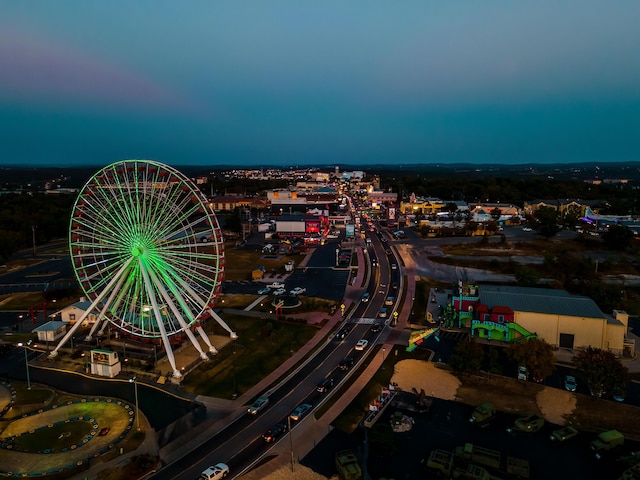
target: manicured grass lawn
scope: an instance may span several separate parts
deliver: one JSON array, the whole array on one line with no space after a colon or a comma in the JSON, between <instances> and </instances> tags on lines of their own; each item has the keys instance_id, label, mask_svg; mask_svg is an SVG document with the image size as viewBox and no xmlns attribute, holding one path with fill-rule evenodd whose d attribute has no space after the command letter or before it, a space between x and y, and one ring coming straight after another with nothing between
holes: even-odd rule
<instances>
[{"instance_id":1,"label":"manicured grass lawn","mask_svg":"<svg viewBox=\"0 0 640 480\"><path fill-rule=\"evenodd\" d=\"M229 315L225 315L225 320L233 325L238 338L220 350L212 360L199 366L196 370L186 377L182 385L185 390L199 394L223 398L232 398L233 394L241 394L253 386L274 370L319 332L317 327L300 324L289 324L250 317ZM211 322L207 327L212 326L213 334L228 335L221 328Z\"/></svg>"},{"instance_id":2,"label":"manicured grass lawn","mask_svg":"<svg viewBox=\"0 0 640 480\"><path fill-rule=\"evenodd\" d=\"M12 383L16 391L16 399L15 406L37 405L41 405L52 398L54 394L53 390L33 387L31 390L27 389L27 384Z\"/></svg>"},{"instance_id":3,"label":"manicured grass lawn","mask_svg":"<svg viewBox=\"0 0 640 480\"><path fill-rule=\"evenodd\" d=\"M57 424L49 428L42 428L31 433L28 432L13 440L14 450L34 453L50 450L52 452L58 452L65 448L69 448L73 445L77 445L92 429L92 423L85 420L76 420L71 422Z\"/></svg>"}]
</instances>

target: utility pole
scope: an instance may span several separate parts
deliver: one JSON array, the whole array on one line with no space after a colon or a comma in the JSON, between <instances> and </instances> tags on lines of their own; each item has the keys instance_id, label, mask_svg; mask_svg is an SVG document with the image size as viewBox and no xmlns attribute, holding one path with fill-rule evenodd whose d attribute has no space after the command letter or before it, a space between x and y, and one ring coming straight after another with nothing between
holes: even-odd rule
<instances>
[{"instance_id":1,"label":"utility pole","mask_svg":"<svg viewBox=\"0 0 640 480\"><path fill-rule=\"evenodd\" d=\"M34 225L31 226L32 230L32 237L33 253L33 257L36 257L36 241L35 232L36 226Z\"/></svg>"}]
</instances>

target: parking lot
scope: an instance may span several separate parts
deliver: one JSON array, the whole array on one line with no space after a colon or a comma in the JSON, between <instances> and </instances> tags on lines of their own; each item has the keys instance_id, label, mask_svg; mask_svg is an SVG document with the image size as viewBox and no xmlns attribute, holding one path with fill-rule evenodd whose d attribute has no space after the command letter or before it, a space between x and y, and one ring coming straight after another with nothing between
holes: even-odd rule
<instances>
[{"instance_id":1,"label":"parking lot","mask_svg":"<svg viewBox=\"0 0 640 480\"><path fill-rule=\"evenodd\" d=\"M459 446L469 443L500 451L504 455L529 460L531 479L614 479L626 468L624 463L616 460L619 456L640 450L640 442L626 441L624 446L617 451L598 460L589 449L589 443L596 434L583 433L564 444L557 444L549 441L549 435L556 426L548 423L538 432L532 435L512 436L505 430L514 423L516 416L500 413L489 427L483 429L473 426L468 420L473 410L471 406L459 402L434 399L428 413L418 413L405 405L413 405L416 399L415 395L404 391L381 416L376 425L388 424L393 413L399 410L413 419L414 425L410 432L394 433L390 444L381 451L376 450L370 431L366 443L363 426L349 436L334 429L301 463L328 477L335 473L333 466L333 456L338 449L347 448L354 450L361 460L366 453L368 457L367 468L370 478L404 478L408 479L433 478L424 472L423 463L433 449L452 450Z\"/></svg>"}]
</instances>

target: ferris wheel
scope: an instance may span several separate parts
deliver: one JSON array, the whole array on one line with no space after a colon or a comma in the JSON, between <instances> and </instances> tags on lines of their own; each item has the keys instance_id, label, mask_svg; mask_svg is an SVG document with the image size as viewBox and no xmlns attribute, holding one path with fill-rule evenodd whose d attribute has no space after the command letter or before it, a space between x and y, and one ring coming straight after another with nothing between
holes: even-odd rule
<instances>
[{"instance_id":1,"label":"ferris wheel","mask_svg":"<svg viewBox=\"0 0 640 480\"><path fill-rule=\"evenodd\" d=\"M58 350L93 310L100 312L87 338L91 339L99 324L109 322L126 334L144 338L161 339L172 367L174 377L180 377L171 346L171 336L185 333L204 360L208 358L193 332L197 332L210 352L216 353L200 323L201 318L212 315L235 339L235 334L213 310L224 277L224 242L216 217L203 194L190 180L174 168L154 161L142 160L126 160L111 164L95 174L80 191L71 215L69 245L75 275L84 293L92 304L63 338L50 356L56 356Z\"/></svg>"}]
</instances>

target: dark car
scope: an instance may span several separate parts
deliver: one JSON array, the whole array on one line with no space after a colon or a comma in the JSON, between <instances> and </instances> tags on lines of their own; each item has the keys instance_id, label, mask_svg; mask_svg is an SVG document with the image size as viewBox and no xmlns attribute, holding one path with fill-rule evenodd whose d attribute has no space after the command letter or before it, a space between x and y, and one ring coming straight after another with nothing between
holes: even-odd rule
<instances>
[{"instance_id":1,"label":"dark car","mask_svg":"<svg viewBox=\"0 0 640 480\"><path fill-rule=\"evenodd\" d=\"M344 339L349 333L353 328L353 324L347 323L349 324L346 324L337 332L336 337L339 339Z\"/></svg>"},{"instance_id":2,"label":"dark car","mask_svg":"<svg viewBox=\"0 0 640 480\"><path fill-rule=\"evenodd\" d=\"M317 389L318 392L323 393L327 392L329 389L333 387L334 383L334 382L333 378L327 378L318 384Z\"/></svg>"},{"instance_id":3,"label":"dark car","mask_svg":"<svg viewBox=\"0 0 640 480\"><path fill-rule=\"evenodd\" d=\"M377 333L381 331L382 329L382 325L378 323L376 323L371 326L370 331L373 333Z\"/></svg>"},{"instance_id":4,"label":"dark car","mask_svg":"<svg viewBox=\"0 0 640 480\"><path fill-rule=\"evenodd\" d=\"M347 357L340 361L339 365L338 366L339 369L344 371L348 370L353 366L354 362L353 358Z\"/></svg>"},{"instance_id":5,"label":"dark car","mask_svg":"<svg viewBox=\"0 0 640 480\"><path fill-rule=\"evenodd\" d=\"M290 419L294 421L298 421L300 420L309 413L312 409L313 408L311 404L304 403L299 405L292 411L292 412L289 417Z\"/></svg>"},{"instance_id":6,"label":"dark car","mask_svg":"<svg viewBox=\"0 0 640 480\"><path fill-rule=\"evenodd\" d=\"M269 443L274 441L280 436L287 432L287 425L284 423L278 423L269 428L266 432L262 434L262 438L263 438L265 442Z\"/></svg>"}]
</instances>

